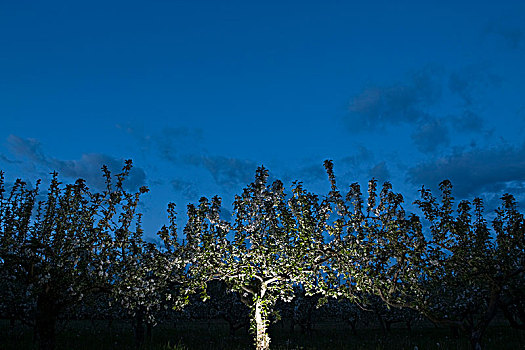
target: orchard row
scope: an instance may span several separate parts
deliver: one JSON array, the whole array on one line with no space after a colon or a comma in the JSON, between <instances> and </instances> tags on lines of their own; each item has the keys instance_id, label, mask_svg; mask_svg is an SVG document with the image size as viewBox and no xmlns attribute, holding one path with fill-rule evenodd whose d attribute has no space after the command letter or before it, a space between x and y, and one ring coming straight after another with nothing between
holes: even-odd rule
<instances>
[{"instance_id":1,"label":"orchard row","mask_svg":"<svg viewBox=\"0 0 525 350\"><path fill-rule=\"evenodd\" d=\"M338 188L331 161L325 161L325 166L331 190L322 196L305 190L301 182L296 182L288 189L278 180L268 184L268 171L262 167L257 169L254 181L235 197L231 221L221 217L221 198L202 198L197 205L188 204L186 224L180 238L177 234L174 204L167 205L169 223L158 232L162 247L145 240L137 207L141 195L148 191L144 187L135 192L128 191L123 184L131 168L131 161L127 161L121 173L113 176L103 167L106 189L100 192L92 192L82 180L63 186L55 173L44 200L38 201L39 187L32 189L18 179L9 191L5 191L3 175L0 181L0 312L2 317L20 320L34 326L40 349L54 349L57 320L70 310L102 294L108 303L116 303L134 319L138 330L145 324L153 324L164 308L183 309L193 294L200 293L206 299L206 284L214 280L222 281L229 290L237 292L251 311L251 324L257 349L268 349L270 341L267 331L271 314L278 300L290 301L298 287L307 295L315 295L321 304L335 298L349 300L363 308L374 298L389 307L415 311L437 324L453 327L468 335L473 349L480 349L483 335L496 313L502 313L513 327L525 330L525 220L511 195L505 194L491 221L486 220L481 199L455 203L450 182L442 181L438 197L423 187L415 204L420 210L420 214L408 213L403 209L403 195L394 192L388 182L379 189L375 180L370 181L365 195L355 183L344 193Z\"/></svg>"}]
</instances>

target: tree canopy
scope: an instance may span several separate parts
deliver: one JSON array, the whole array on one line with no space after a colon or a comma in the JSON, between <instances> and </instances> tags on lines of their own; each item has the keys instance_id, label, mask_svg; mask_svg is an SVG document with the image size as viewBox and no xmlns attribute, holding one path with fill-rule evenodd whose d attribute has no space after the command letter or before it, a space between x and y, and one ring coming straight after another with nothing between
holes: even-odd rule
<instances>
[{"instance_id":1,"label":"tree canopy","mask_svg":"<svg viewBox=\"0 0 525 350\"><path fill-rule=\"evenodd\" d=\"M327 302L334 308L333 298L349 300L353 314L356 308L373 309L379 316L391 308L406 310L405 315L421 314L436 324L457 328L469 338L472 349L480 349L484 333L498 311L517 329L525 329L525 219L512 195L504 193L500 206L488 221L481 198L455 202L450 181L442 181L438 198L423 186L415 203L421 214L405 212L404 199L387 181L378 191L377 180L371 179L365 196L356 182L344 194L339 190L332 162L324 162L331 190L322 196L306 190L301 182L294 182L288 190L279 179L269 183L268 169L259 166L252 182L234 199L232 219L221 216L222 198L201 198L198 204L189 204L182 237L178 236L174 203L167 206L169 223L156 232L163 245L157 245L144 239L141 214L137 210L141 195L148 191L145 187L129 193L123 185L132 166L128 160L119 174L112 176L106 168L101 169L107 185L103 192L93 192L82 179L64 186L54 172L45 197L40 194L40 181L33 189L19 179L7 191L2 173L0 178L0 312L2 316L34 326L40 349L54 349L56 324L59 317L81 307L117 308L133 323L137 345L144 343L144 327L151 328L166 310L183 308L190 300L191 295L200 292L203 299L209 299L210 281L221 281L225 297L215 305L243 302L251 311L252 330L257 349L269 349L268 327L271 319L278 319L276 304L297 298L308 301L307 313L311 314L312 300L319 306ZM231 330L238 326L231 320Z\"/></svg>"}]
</instances>

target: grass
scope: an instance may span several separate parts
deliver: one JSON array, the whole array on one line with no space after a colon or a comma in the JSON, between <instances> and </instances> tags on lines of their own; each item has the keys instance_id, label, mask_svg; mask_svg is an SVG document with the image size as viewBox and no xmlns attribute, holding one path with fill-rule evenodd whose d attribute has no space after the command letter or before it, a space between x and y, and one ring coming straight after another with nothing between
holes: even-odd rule
<instances>
[{"instance_id":1,"label":"grass","mask_svg":"<svg viewBox=\"0 0 525 350\"><path fill-rule=\"evenodd\" d=\"M468 349L467 339L453 337L450 331L426 326L414 329L410 332L402 328L394 328L387 335L378 329L359 329L356 335L352 335L350 329L339 323L333 322L325 322L316 325L312 334L304 334L298 330L291 333L287 327L281 327L278 323L270 328L271 344L272 349L281 350L312 350L317 349L344 350L411 350L420 349L453 350ZM252 335L243 329L239 330L234 337L229 337L227 325L222 322L204 322L192 321L175 325L164 324L154 327L152 341L145 349L150 350L220 350L253 349ZM132 329L129 324L120 322L110 324L105 321L89 322L75 321L62 328L57 339L57 349L91 350L134 349ZM519 332L501 324L490 328L484 339L484 349L525 349L525 332ZM32 330L26 327L18 326L9 331L7 322L0 321L0 350L16 350L37 349L32 343Z\"/></svg>"}]
</instances>

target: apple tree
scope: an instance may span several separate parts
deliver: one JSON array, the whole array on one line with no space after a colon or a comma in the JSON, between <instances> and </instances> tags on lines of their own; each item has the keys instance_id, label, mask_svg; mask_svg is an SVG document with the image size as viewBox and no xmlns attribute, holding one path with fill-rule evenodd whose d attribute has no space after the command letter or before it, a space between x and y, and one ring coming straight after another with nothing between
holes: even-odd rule
<instances>
[{"instance_id":1,"label":"apple tree","mask_svg":"<svg viewBox=\"0 0 525 350\"><path fill-rule=\"evenodd\" d=\"M502 207L496 211L496 216L491 229L484 216L484 208L482 200L476 197L472 202L462 199L455 208L451 182L446 180L440 184L441 196L439 200L426 188L421 189L421 199L415 202L421 209L429 225L430 237L427 244L426 261L420 266L421 276L419 283L414 285L414 289L418 290L415 305L418 311L437 324L453 327L461 331L469 338L472 349L481 349L481 341L487 328L506 298L514 301L515 291L524 273L523 235L523 216L517 212L512 196L504 195Z\"/></svg>"},{"instance_id":2,"label":"apple tree","mask_svg":"<svg viewBox=\"0 0 525 350\"><path fill-rule=\"evenodd\" d=\"M330 207L326 201L320 201L316 195L305 190L300 182L295 182L288 196L282 183L279 179L268 185L268 172L263 166L256 170L255 181L246 187L241 195L235 196L234 207L234 219L230 222L220 218L221 200L215 196L211 201L202 197L198 206L188 205L188 221L185 229L187 244L194 258L188 272L191 277L203 283L210 280L217 279L226 282L230 289L243 294L252 311L252 326L258 350L268 349L270 341L267 330L270 316L278 299L289 300L293 299L293 286L300 283L307 292L312 292L325 283L322 275L326 225L330 215Z\"/></svg>"},{"instance_id":3,"label":"apple tree","mask_svg":"<svg viewBox=\"0 0 525 350\"><path fill-rule=\"evenodd\" d=\"M417 267L424 257L425 240L419 218L415 215L406 213L403 207L403 196L392 191L392 185L387 182L383 184L381 191L377 191L377 181L373 179L369 182L367 198L365 200L358 183L351 184L347 193L343 196L337 186L331 161L326 161L325 166L329 176L332 188L328 197L337 214L331 222L328 231L332 237L329 246L331 272L340 283L331 293L334 297L344 296L359 304L367 304L367 295L375 295L391 306L398 307L407 306L407 297L413 293L412 285L417 282L419 275Z\"/></svg>"},{"instance_id":4,"label":"apple tree","mask_svg":"<svg viewBox=\"0 0 525 350\"><path fill-rule=\"evenodd\" d=\"M17 180L9 195L5 198L2 193L0 215L0 257L3 273L7 275L8 293L13 296L13 291L22 289L26 292L22 300L27 304L18 306L29 311L29 318L34 326L40 350L46 350L55 348L56 323L59 317L68 309L81 302L87 295L110 291L112 282L110 276L114 265L112 261L114 247L112 238L119 234L128 235L129 224L133 219L139 196L148 190L144 187L135 193L127 193L122 185L131 168L131 161L127 161L122 173L116 175L116 186L113 190L110 185L111 176L105 168L107 189L101 193L92 193L81 178L73 184L63 186L58 180L58 175L54 172L45 199L37 202L38 188L29 190L24 182Z\"/></svg>"}]
</instances>

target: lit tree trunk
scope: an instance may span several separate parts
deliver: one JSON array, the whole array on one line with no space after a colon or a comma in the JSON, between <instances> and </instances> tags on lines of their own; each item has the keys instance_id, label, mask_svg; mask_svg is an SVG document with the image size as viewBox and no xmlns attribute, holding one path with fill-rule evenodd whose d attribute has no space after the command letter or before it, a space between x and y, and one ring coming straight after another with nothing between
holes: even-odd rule
<instances>
[{"instance_id":1,"label":"lit tree trunk","mask_svg":"<svg viewBox=\"0 0 525 350\"><path fill-rule=\"evenodd\" d=\"M263 316L263 311L262 300L256 300L255 312L256 332L256 342L257 342L256 346L257 350L265 350L269 349L270 338L267 333L267 320Z\"/></svg>"},{"instance_id":2,"label":"lit tree trunk","mask_svg":"<svg viewBox=\"0 0 525 350\"><path fill-rule=\"evenodd\" d=\"M260 290L255 303L255 312L256 334L256 350L269 350L270 338L267 333L267 329L268 321L266 318L266 314L263 303L264 297L266 291L266 287L263 283Z\"/></svg>"}]
</instances>

